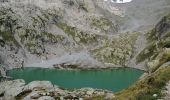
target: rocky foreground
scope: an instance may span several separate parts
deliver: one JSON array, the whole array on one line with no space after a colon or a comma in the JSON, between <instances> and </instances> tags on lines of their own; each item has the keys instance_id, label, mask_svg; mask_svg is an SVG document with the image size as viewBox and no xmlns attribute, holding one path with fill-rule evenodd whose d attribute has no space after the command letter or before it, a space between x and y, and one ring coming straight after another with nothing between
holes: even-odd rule
<instances>
[{"instance_id":1,"label":"rocky foreground","mask_svg":"<svg viewBox=\"0 0 170 100\"><path fill-rule=\"evenodd\" d=\"M86 88L71 90L66 90L61 88L57 86L52 84L51 82L47 81L34 81L26 85L27 84L23 81L25 80L13 80L11 81L5 81L0 83L0 100L78 100L91 99L94 97L101 96L108 100L112 99L114 98L114 94L112 92L104 90L94 89L90 88Z\"/></svg>"}]
</instances>

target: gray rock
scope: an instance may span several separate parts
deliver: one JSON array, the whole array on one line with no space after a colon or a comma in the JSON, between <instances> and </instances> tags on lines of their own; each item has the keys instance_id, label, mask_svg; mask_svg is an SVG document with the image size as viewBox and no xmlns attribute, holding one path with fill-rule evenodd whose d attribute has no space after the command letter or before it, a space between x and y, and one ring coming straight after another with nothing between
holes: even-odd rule
<instances>
[{"instance_id":1,"label":"gray rock","mask_svg":"<svg viewBox=\"0 0 170 100\"><path fill-rule=\"evenodd\" d=\"M85 93L90 96L93 95L94 91L93 89L90 89Z\"/></svg>"},{"instance_id":2,"label":"gray rock","mask_svg":"<svg viewBox=\"0 0 170 100\"><path fill-rule=\"evenodd\" d=\"M38 99L39 100L56 100L52 97L48 96L43 96Z\"/></svg>"},{"instance_id":3,"label":"gray rock","mask_svg":"<svg viewBox=\"0 0 170 100\"><path fill-rule=\"evenodd\" d=\"M24 87L25 83L25 81L20 79L16 80L10 81L5 81L0 83L0 94L3 94L4 92L4 98L2 99L7 100L15 100L15 96L16 96L20 93L21 93Z\"/></svg>"},{"instance_id":4,"label":"gray rock","mask_svg":"<svg viewBox=\"0 0 170 100\"><path fill-rule=\"evenodd\" d=\"M106 100L111 100L116 97L115 96L113 93L107 93L105 97Z\"/></svg>"},{"instance_id":5,"label":"gray rock","mask_svg":"<svg viewBox=\"0 0 170 100\"><path fill-rule=\"evenodd\" d=\"M19 80L8 81L4 81L0 83L0 94L1 94L13 88L19 87L23 87L25 85L25 81L21 79L17 79Z\"/></svg>"},{"instance_id":6,"label":"gray rock","mask_svg":"<svg viewBox=\"0 0 170 100\"><path fill-rule=\"evenodd\" d=\"M38 93L38 92L34 91L28 95L22 99L25 100L37 99L42 96L39 94Z\"/></svg>"},{"instance_id":7,"label":"gray rock","mask_svg":"<svg viewBox=\"0 0 170 100\"><path fill-rule=\"evenodd\" d=\"M49 90L54 89L54 87L52 83L48 81L35 81L31 82L27 85L26 85L24 89L31 89L32 90L36 88L41 88Z\"/></svg>"},{"instance_id":8,"label":"gray rock","mask_svg":"<svg viewBox=\"0 0 170 100\"><path fill-rule=\"evenodd\" d=\"M15 100L15 96L16 96L20 93L21 93L24 87L25 86L20 86L22 87L14 87L9 89L5 91L4 98L4 100Z\"/></svg>"},{"instance_id":9,"label":"gray rock","mask_svg":"<svg viewBox=\"0 0 170 100\"><path fill-rule=\"evenodd\" d=\"M0 76L5 77L6 77L6 72L5 68L1 67L1 64L0 66Z\"/></svg>"}]
</instances>

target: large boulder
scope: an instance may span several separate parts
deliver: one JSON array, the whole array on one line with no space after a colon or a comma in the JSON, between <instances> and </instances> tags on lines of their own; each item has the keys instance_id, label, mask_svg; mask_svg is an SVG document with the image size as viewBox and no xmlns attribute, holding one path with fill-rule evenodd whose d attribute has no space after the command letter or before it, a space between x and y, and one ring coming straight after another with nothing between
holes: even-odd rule
<instances>
[{"instance_id":1,"label":"large boulder","mask_svg":"<svg viewBox=\"0 0 170 100\"><path fill-rule=\"evenodd\" d=\"M43 96L38 99L39 100L56 100L52 97L48 96Z\"/></svg>"},{"instance_id":2,"label":"large boulder","mask_svg":"<svg viewBox=\"0 0 170 100\"><path fill-rule=\"evenodd\" d=\"M7 81L5 81L0 83L0 94L4 94L4 95L3 99L6 100L15 100L15 96L16 96L20 93L21 93L24 87L25 83L25 81L20 79L17 80Z\"/></svg>"},{"instance_id":3,"label":"large boulder","mask_svg":"<svg viewBox=\"0 0 170 100\"><path fill-rule=\"evenodd\" d=\"M36 88L42 88L48 90L54 89L54 87L52 83L48 81L35 81L31 82L27 85L26 85L24 89L28 90L26 89L28 89L32 90Z\"/></svg>"}]
</instances>

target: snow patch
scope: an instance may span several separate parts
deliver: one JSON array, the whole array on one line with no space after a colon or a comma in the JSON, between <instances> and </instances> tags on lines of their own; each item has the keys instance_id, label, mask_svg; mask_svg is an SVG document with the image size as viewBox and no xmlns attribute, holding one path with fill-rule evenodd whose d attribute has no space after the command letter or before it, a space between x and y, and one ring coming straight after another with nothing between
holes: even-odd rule
<instances>
[{"instance_id":1,"label":"snow patch","mask_svg":"<svg viewBox=\"0 0 170 100\"><path fill-rule=\"evenodd\" d=\"M132 2L132 0L111 0L112 3L127 3ZM109 0L105 0L103 1L107 1Z\"/></svg>"}]
</instances>

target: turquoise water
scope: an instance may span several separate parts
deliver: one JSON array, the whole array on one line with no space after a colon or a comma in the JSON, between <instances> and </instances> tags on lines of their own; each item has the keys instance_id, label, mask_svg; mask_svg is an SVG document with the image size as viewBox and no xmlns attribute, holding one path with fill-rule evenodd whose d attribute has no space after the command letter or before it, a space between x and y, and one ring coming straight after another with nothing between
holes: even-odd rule
<instances>
[{"instance_id":1,"label":"turquoise water","mask_svg":"<svg viewBox=\"0 0 170 100\"><path fill-rule=\"evenodd\" d=\"M127 68L121 69L103 70L88 70L84 71L76 70L64 70L50 69L32 68L26 68L24 69L14 69L9 71L8 74L10 76L14 78L15 79L23 79L28 83L35 80L47 80L52 82L52 83L64 88L68 89L72 89L86 87L96 88L101 89L105 89L110 90L114 92L117 92L123 89L125 89L131 85L136 81L137 81L139 77L143 74L143 71L132 69Z\"/></svg>"}]
</instances>

